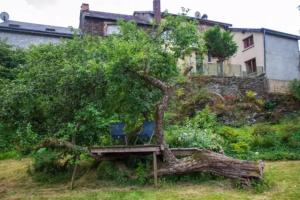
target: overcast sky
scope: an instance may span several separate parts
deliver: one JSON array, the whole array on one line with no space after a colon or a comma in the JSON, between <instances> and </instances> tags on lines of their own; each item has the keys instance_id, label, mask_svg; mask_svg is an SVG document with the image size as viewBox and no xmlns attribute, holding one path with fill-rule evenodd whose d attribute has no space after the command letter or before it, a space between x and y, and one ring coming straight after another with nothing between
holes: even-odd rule
<instances>
[{"instance_id":1,"label":"overcast sky","mask_svg":"<svg viewBox=\"0 0 300 200\"><path fill-rule=\"evenodd\" d=\"M173 13L179 13L182 7L191 8L191 16L198 10L202 14L206 13L209 19L233 24L234 27L238 27L259 28L263 27L294 34L299 34L300 26L300 11L296 8L300 4L300 0L161 0L162 6L162 10L167 10ZM77 28L79 24L79 14L81 3L90 3L90 10L127 14L131 14L136 10L144 11L152 9L152 0L0 0L0 12L5 11L10 14L10 19L13 20L61 26L72 26Z\"/></svg>"}]
</instances>

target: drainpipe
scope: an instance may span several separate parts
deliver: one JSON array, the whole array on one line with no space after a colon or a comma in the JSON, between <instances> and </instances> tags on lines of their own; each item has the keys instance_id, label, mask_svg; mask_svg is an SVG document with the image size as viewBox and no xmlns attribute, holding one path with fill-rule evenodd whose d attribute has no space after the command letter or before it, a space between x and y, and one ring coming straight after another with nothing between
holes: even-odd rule
<instances>
[{"instance_id":1,"label":"drainpipe","mask_svg":"<svg viewBox=\"0 0 300 200\"><path fill-rule=\"evenodd\" d=\"M266 63L266 31L267 30L263 29L263 38L264 52L264 71L266 75L266 66L267 68Z\"/></svg>"},{"instance_id":2,"label":"drainpipe","mask_svg":"<svg viewBox=\"0 0 300 200\"><path fill-rule=\"evenodd\" d=\"M268 92L270 92L270 87L269 82L267 78L267 69L266 62L267 64L266 60L267 56L266 58L266 31L267 30L263 29L263 38L264 54L264 68L265 78L266 78L264 82L265 82L265 90Z\"/></svg>"}]
</instances>

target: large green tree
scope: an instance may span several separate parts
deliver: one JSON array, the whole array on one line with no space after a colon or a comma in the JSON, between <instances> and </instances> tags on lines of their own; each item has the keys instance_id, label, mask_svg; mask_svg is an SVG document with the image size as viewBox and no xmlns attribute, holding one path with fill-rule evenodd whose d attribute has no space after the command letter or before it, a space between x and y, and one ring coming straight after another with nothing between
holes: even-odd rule
<instances>
[{"instance_id":1,"label":"large green tree","mask_svg":"<svg viewBox=\"0 0 300 200\"><path fill-rule=\"evenodd\" d=\"M223 65L225 60L226 60L235 54L237 50L237 45L233 39L233 36L231 32L224 30L223 30L218 26L214 26L216 27L211 28L206 31L205 30L204 37L205 45L207 49L208 52L212 57L217 58L219 65L220 63L220 68L219 72L223 77L224 73L224 69Z\"/></svg>"},{"instance_id":2,"label":"large green tree","mask_svg":"<svg viewBox=\"0 0 300 200\"><path fill-rule=\"evenodd\" d=\"M167 16L161 24L142 28L133 22L119 21L120 33L103 38L91 37L76 38L58 45L44 45L32 48L28 53L26 67L22 68L18 74L16 79L8 82L0 90L0 105L3 112L0 113L0 120L19 129L26 129L25 134L31 136L33 131L44 137L53 137L84 146L94 145L101 125L105 124L115 117L127 122L136 123L140 120L153 116L156 123L155 131L157 142L162 148L163 156L167 166L159 170L159 175L194 172L199 171L209 171L232 178L244 179L251 178L261 178L261 166L251 163L234 160L212 152L199 150L197 154L189 159L179 160L175 158L164 138L163 128L164 114L168 106L168 102L173 92L173 86L176 82L176 78L180 76L176 66L178 59L194 51L200 54L202 53L201 39L196 22L189 19L185 16ZM221 167L218 163L223 163L227 168ZM66 147L71 147L68 142Z\"/></svg>"}]
</instances>

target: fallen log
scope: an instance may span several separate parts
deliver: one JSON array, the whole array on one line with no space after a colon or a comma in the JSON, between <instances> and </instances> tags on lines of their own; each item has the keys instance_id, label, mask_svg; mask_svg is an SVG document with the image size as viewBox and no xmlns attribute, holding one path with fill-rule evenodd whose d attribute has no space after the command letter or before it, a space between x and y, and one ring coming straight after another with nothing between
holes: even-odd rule
<instances>
[{"instance_id":1,"label":"fallen log","mask_svg":"<svg viewBox=\"0 0 300 200\"><path fill-rule=\"evenodd\" d=\"M263 176L264 164L262 161L257 162L251 161L247 161L234 159L221 154L206 150L199 150L191 156L183 159L177 160L179 161L175 163L161 168L157 171L158 176L181 174L186 174L194 172L208 172L225 177L232 179L238 180L242 182L247 183L251 180L262 180ZM149 176L153 176L152 172Z\"/></svg>"}]
</instances>

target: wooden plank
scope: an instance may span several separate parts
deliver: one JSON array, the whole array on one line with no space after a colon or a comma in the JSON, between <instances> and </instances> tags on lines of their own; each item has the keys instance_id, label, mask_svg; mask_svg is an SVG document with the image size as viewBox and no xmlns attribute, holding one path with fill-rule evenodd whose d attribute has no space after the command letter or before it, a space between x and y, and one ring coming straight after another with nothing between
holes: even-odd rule
<instances>
[{"instance_id":1,"label":"wooden plank","mask_svg":"<svg viewBox=\"0 0 300 200\"><path fill-rule=\"evenodd\" d=\"M155 152L160 153L160 147L158 146L138 146L126 147L122 146L124 147L109 147L97 148L93 148L90 150L92 154L108 154L119 153L150 153Z\"/></svg>"},{"instance_id":2,"label":"wooden plank","mask_svg":"<svg viewBox=\"0 0 300 200\"><path fill-rule=\"evenodd\" d=\"M158 182L157 169L157 156L155 152L153 152L153 170L154 174L153 172L154 176L154 185L157 186L158 186Z\"/></svg>"},{"instance_id":3,"label":"wooden plank","mask_svg":"<svg viewBox=\"0 0 300 200\"><path fill-rule=\"evenodd\" d=\"M138 145L140 146L125 146L105 147L95 147L90 150L92 155L95 156L104 156L107 154L146 154L156 152L157 155L160 155L163 150L163 148L159 146L144 146ZM174 154L175 156L179 156L183 157L192 155L200 149L194 148L172 148L170 149Z\"/></svg>"}]
</instances>

